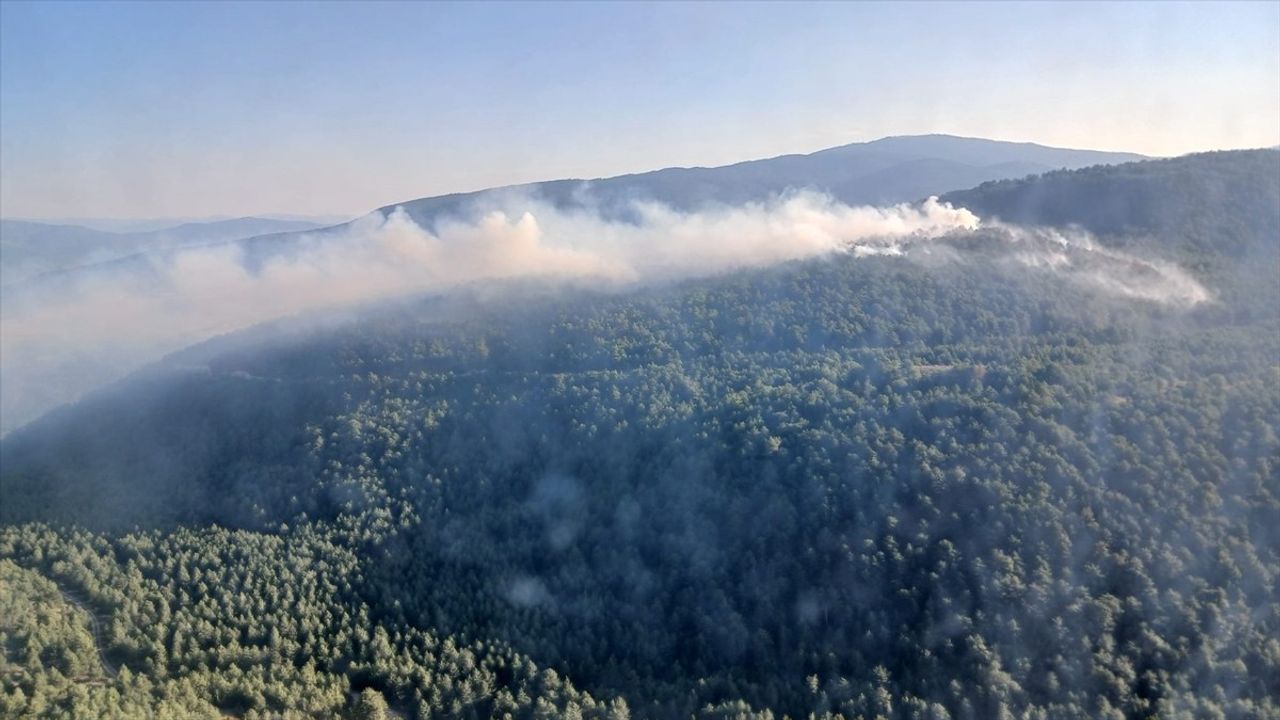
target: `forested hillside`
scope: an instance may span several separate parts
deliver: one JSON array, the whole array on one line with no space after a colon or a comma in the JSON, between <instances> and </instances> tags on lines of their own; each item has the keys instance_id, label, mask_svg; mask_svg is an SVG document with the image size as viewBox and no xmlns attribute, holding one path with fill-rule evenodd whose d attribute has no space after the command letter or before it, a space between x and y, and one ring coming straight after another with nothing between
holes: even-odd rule
<instances>
[{"instance_id":1,"label":"forested hillside","mask_svg":"<svg viewBox=\"0 0 1280 720\"><path fill-rule=\"evenodd\" d=\"M314 717L909 718L1280 718L1280 306L1271 301L1280 273L1280 152L1216 154L1062 173L981 187L948 199L1012 223L1088 227L1100 243L1192 269L1214 297L1189 308L1095 292L1046 268L849 254L616 294L581 289L479 288L468 299L425 298L305 332L216 341L15 432L0 443L0 606L0 716Z\"/></svg>"},{"instance_id":2,"label":"forested hillside","mask_svg":"<svg viewBox=\"0 0 1280 720\"><path fill-rule=\"evenodd\" d=\"M1273 311L1280 300L1280 207L1273 202L1280 194L1280 150L1198 154L1163 160L1094 167L1072 172L1053 172L1027 179L989 182L972 189L945 194L941 199L967 207L985 218L996 218L1009 222L1081 227L1097 235L1102 242L1175 261L1210 279L1243 310Z\"/></svg>"}]
</instances>

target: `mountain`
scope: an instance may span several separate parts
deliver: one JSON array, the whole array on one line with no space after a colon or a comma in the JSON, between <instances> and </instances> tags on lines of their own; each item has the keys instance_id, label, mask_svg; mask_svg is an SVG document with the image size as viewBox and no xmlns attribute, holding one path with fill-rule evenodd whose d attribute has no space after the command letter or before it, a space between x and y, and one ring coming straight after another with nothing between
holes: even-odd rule
<instances>
[{"instance_id":1,"label":"mountain","mask_svg":"<svg viewBox=\"0 0 1280 720\"><path fill-rule=\"evenodd\" d=\"M96 230L119 233L143 233L157 231L188 224L207 224L240 219L247 219L230 216L198 216L194 217L130 218L103 218L81 217L55 218L12 218L19 220L49 224L77 225ZM299 222L319 227L324 227L342 223L351 218L346 215L312 215L277 213L252 216L254 219Z\"/></svg>"},{"instance_id":2,"label":"mountain","mask_svg":"<svg viewBox=\"0 0 1280 720\"><path fill-rule=\"evenodd\" d=\"M837 147L802 155L788 155L712 168L673 168L601 179L553 181L408 201L381 208L385 213L402 206L420 225L429 226L441 215L465 213L470 205L495 192L546 202L562 209L591 207L609 215L626 215L632 202L660 202L680 210L694 210L714 203L734 205L756 201L791 190L812 190L825 193L849 205L880 205L907 202L992 180L1017 177L1056 169L1125 162L1144 159L1136 154L1053 148L1030 143L1017 143L942 135L892 137Z\"/></svg>"},{"instance_id":3,"label":"mountain","mask_svg":"<svg viewBox=\"0 0 1280 720\"><path fill-rule=\"evenodd\" d=\"M83 262L138 252L141 244L131 236L101 231L79 226L47 224L5 219L0 221L0 284L6 284L61 267L71 267Z\"/></svg>"},{"instance_id":4,"label":"mountain","mask_svg":"<svg viewBox=\"0 0 1280 720\"><path fill-rule=\"evenodd\" d=\"M168 251L193 245L230 242L274 232L296 232L314 229L322 226L306 221L246 217L216 221L185 223L153 230L129 232L111 232L77 225L44 223L18 220L0 220L0 283L7 285L54 271L67 271L145 252Z\"/></svg>"},{"instance_id":5,"label":"mountain","mask_svg":"<svg viewBox=\"0 0 1280 720\"><path fill-rule=\"evenodd\" d=\"M0 442L0 602L49 608L43 626L0 613L24 698L79 703L101 716L128 704L132 715L370 715L385 704L404 717L765 718L1276 717L1280 559L1280 304L1231 289L1270 271L1280 208L1280 154L1255 150L1092 168L978 187L962 196L985 212L1024 222L918 240L889 254L848 253L614 293L534 283L479 287L211 341L16 431ZM1124 283L1174 277L1175 262L1211 296L1195 303L1167 304ZM73 604L88 608L102 632L71 624Z\"/></svg>"},{"instance_id":6,"label":"mountain","mask_svg":"<svg viewBox=\"0 0 1280 720\"><path fill-rule=\"evenodd\" d=\"M564 179L410 200L376 209L385 214L402 207L415 222L430 230L441 217L469 217L495 204L516 215L539 202L564 210L586 210L612 219L632 217L636 202L658 202L686 212L716 204L736 205L764 200L787 191L808 190L822 192L850 205L877 205L910 202L992 180L1019 177L1054 169L1126 162L1143 158L1136 154L1054 148L1030 143L1017 143L941 135L891 137L837 147L805 155L789 155L713 168L673 168L601 179ZM234 240L251 270L271 258L296 251L300 235L280 226ZM119 258L103 268L84 270L150 274L154 259L164 260L170 253L161 246L161 252ZM353 225L348 223L327 227L326 234L341 234ZM79 281L79 274L52 280L60 286Z\"/></svg>"},{"instance_id":7,"label":"mountain","mask_svg":"<svg viewBox=\"0 0 1280 720\"><path fill-rule=\"evenodd\" d=\"M265 234L281 232L303 232L323 227L323 224L308 220L290 220L259 217L243 217L212 221L190 222L146 233L156 238L184 244L209 243L232 241Z\"/></svg>"}]
</instances>

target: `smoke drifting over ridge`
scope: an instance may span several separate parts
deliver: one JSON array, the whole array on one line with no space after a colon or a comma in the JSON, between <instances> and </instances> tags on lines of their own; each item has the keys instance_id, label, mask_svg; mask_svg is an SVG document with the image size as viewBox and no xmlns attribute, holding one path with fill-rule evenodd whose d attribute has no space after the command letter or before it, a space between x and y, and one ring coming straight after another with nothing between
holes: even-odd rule
<instances>
[{"instance_id":1,"label":"smoke drifting over ridge","mask_svg":"<svg viewBox=\"0 0 1280 720\"><path fill-rule=\"evenodd\" d=\"M401 209L368 215L338 233L301 235L291 249L252 268L238 244L188 249L151 259L147 282L116 272L87 273L70 291L53 296L9 297L0 312L0 430L5 431L163 355L215 335L304 312L422 292L446 290L466 283L521 277L586 278L621 287L649 281L695 276L841 252L857 255L899 255L926 263L977 262L1052 272L1090 291L1118 297L1185 307L1209 300L1210 293L1182 269L1100 247L1087 234L983 223L971 212L930 199L917 205L853 208L818 194L798 192L764 202L683 212L656 203L636 203L628 220L611 220L591 211L565 211L520 197L497 195L466 218L445 218L428 231Z\"/></svg>"}]
</instances>

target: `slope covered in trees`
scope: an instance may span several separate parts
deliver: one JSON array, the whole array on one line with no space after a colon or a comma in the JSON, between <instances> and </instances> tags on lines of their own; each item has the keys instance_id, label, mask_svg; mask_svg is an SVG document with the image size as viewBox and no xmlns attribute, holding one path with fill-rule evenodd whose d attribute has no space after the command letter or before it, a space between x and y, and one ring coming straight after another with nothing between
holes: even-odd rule
<instances>
[{"instance_id":1,"label":"slope covered in trees","mask_svg":"<svg viewBox=\"0 0 1280 720\"><path fill-rule=\"evenodd\" d=\"M1280 300L1280 208L1273 200L1280 195L1280 152L1274 149L1200 154L1163 160L1094 167L1072 172L1058 171L1026 179L992 181L971 189L949 193L941 199L967 207L984 217L1012 222L1081 227L1096 235L1101 242L1180 263L1212 281L1242 309L1272 310Z\"/></svg>"},{"instance_id":2,"label":"slope covered in trees","mask_svg":"<svg viewBox=\"0 0 1280 720\"><path fill-rule=\"evenodd\" d=\"M38 605L67 622L5 626L4 704L18 715L41 703L89 718L149 707L162 714L366 716L388 711L414 717L657 717L1031 718L1276 717L1280 651L1280 437L1280 309L1230 290L1232 247L1264 252L1280 205L1277 154L1232 153L1115 168L1130 189L1185 183L1190 214L1255 219L1161 226L1142 204L1099 239L1192 264L1219 299L1185 310L1091 292L1046 270L848 255L627 293L511 290L470 304L432 298L316 332L278 337L260 346L215 343L170 365L15 432L1 444L0 603ZM104 660L121 668L80 686L65 678L95 671L88 626L58 603L78 598L104 622ZM971 202L989 214L1039 182L1094 184L1100 170L977 189ZM1255 194L1216 194L1220 177L1254 177ZM1043 219L1086 225L1084 207ZM1176 242L1197 236L1202 223L1215 242Z\"/></svg>"}]
</instances>

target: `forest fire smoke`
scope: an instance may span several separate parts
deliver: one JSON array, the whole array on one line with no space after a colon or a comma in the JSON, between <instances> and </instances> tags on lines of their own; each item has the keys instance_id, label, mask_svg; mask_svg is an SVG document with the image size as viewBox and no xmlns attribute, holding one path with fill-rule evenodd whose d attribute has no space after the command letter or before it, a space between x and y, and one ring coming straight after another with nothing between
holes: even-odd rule
<instances>
[{"instance_id":1,"label":"forest fire smoke","mask_svg":"<svg viewBox=\"0 0 1280 720\"><path fill-rule=\"evenodd\" d=\"M566 211L510 195L465 217L443 217L429 231L402 209L371 214L338 231L302 235L286 250L254 264L240 244L185 249L148 259L146 283L123 271L86 271L65 293L9 293L0 316L4 431L161 356L207 338L277 318L421 292L441 291L468 283L523 277L588 279L617 286L709 274L842 252L864 255L889 254L982 260L1061 273L1079 284L1113 296L1185 306L1206 300L1210 294L1182 270L1102 248L1085 235L981 223L974 213L931 198L921 203L881 207L850 207L818 193L785 194L768 201L682 212L657 203L636 203L629 220L610 220L593 211Z\"/></svg>"}]
</instances>

